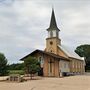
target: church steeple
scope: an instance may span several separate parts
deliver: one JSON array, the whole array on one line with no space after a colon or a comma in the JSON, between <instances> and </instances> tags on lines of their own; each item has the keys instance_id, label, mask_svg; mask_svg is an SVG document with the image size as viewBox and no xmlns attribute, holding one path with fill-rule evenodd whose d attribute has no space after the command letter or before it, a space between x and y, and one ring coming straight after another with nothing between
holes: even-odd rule
<instances>
[{"instance_id":1,"label":"church steeple","mask_svg":"<svg viewBox=\"0 0 90 90\"><path fill-rule=\"evenodd\" d=\"M50 24L49 29L48 27L47 31L52 30L56 30L60 31L57 26L56 20L54 12L54 9L52 7L52 11Z\"/></svg>"},{"instance_id":2,"label":"church steeple","mask_svg":"<svg viewBox=\"0 0 90 90\"><path fill-rule=\"evenodd\" d=\"M47 29L48 33L48 37L46 39L46 49L44 49L48 52L55 53L53 54L58 54L58 45L61 45L61 39L59 39L59 31L60 31L57 26L56 19L55 18L54 9L52 9L51 19L49 28Z\"/></svg>"},{"instance_id":3,"label":"church steeple","mask_svg":"<svg viewBox=\"0 0 90 90\"><path fill-rule=\"evenodd\" d=\"M59 31L60 31L57 26L56 20L54 12L54 9L52 7L52 11L51 18L49 28L47 29L48 33L48 38L50 38L54 37L59 38Z\"/></svg>"}]
</instances>

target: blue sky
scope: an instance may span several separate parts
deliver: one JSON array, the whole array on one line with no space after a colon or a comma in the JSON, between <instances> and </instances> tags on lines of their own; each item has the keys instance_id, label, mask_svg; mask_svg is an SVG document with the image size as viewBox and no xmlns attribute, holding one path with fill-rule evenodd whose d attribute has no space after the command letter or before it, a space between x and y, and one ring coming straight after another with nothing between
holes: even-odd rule
<instances>
[{"instance_id":1,"label":"blue sky","mask_svg":"<svg viewBox=\"0 0 90 90\"><path fill-rule=\"evenodd\" d=\"M66 46L71 47L72 50L76 50L75 49L78 45L85 44L90 44L90 5L90 1L88 0L0 0L0 52L4 53L10 63L15 63L19 62L19 59L36 49L41 49L41 50L45 49L45 40L47 36L47 32L46 30L49 26L51 14L52 4L54 7L57 24L61 31L60 32L60 37L62 41L62 44Z\"/></svg>"}]
</instances>

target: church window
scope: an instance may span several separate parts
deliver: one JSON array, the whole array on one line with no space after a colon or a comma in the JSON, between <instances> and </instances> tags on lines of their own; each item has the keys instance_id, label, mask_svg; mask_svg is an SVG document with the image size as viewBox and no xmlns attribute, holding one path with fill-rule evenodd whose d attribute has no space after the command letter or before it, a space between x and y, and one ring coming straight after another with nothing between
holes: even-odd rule
<instances>
[{"instance_id":1,"label":"church window","mask_svg":"<svg viewBox=\"0 0 90 90\"><path fill-rule=\"evenodd\" d=\"M72 64L73 68L75 67L75 63L74 60Z\"/></svg>"},{"instance_id":2,"label":"church window","mask_svg":"<svg viewBox=\"0 0 90 90\"><path fill-rule=\"evenodd\" d=\"M52 50L51 51L52 53Z\"/></svg>"},{"instance_id":3,"label":"church window","mask_svg":"<svg viewBox=\"0 0 90 90\"><path fill-rule=\"evenodd\" d=\"M67 65L65 64L67 63L64 63L64 67L65 69Z\"/></svg>"},{"instance_id":4,"label":"church window","mask_svg":"<svg viewBox=\"0 0 90 90\"><path fill-rule=\"evenodd\" d=\"M60 65L61 68L63 66L61 62Z\"/></svg>"},{"instance_id":5,"label":"church window","mask_svg":"<svg viewBox=\"0 0 90 90\"><path fill-rule=\"evenodd\" d=\"M58 38L59 36L58 31L57 30L56 35Z\"/></svg>"},{"instance_id":6,"label":"church window","mask_svg":"<svg viewBox=\"0 0 90 90\"><path fill-rule=\"evenodd\" d=\"M67 68L69 68L69 63L67 63Z\"/></svg>"},{"instance_id":7,"label":"church window","mask_svg":"<svg viewBox=\"0 0 90 90\"><path fill-rule=\"evenodd\" d=\"M54 42L50 41L50 45L54 44L52 43Z\"/></svg>"},{"instance_id":8,"label":"church window","mask_svg":"<svg viewBox=\"0 0 90 90\"><path fill-rule=\"evenodd\" d=\"M80 63L80 68L82 68L82 63Z\"/></svg>"},{"instance_id":9,"label":"church window","mask_svg":"<svg viewBox=\"0 0 90 90\"><path fill-rule=\"evenodd\" d=\"M53 37L56 37L56 30L53 30Z\"/></svg>"},{"instance_id":10,"label":"church window","mask_svg":"<svg viewBox=\"0 0 90 90\"><path fill-rule=\"evenodd\" d=\"M51 30L50 35L52 38L53 36L53 32Z\"/></svg>"},{"instance_id":11,"label":"church window","mask_svg":"<svg viewBox=\"0 0 90 90\"><path fill-rule=\"evenodd\" d=\"M37 60L41 63L39 64L44 64L44 60L43 57L39 57L39 60Z\"/></svg>"},{"instance_id":12,"label":"church window","mask_svg":"<svg viewBox=\"0 0 90 90\"><path fill-rule=\"evenodd\" d=\"M69 64L66 62L64 62L64 68L69 68Z\"/></svg>"}]
</instances>

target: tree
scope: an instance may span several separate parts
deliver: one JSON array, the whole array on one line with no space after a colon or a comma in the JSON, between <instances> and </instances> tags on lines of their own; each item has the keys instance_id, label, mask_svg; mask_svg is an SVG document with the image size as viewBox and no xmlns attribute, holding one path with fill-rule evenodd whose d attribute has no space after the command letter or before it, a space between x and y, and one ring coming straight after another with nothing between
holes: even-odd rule
<instances>
[{"instance_id":1,"label":"tree","mask_svg":"<svg viewBox=\"0 0 90 90\"><path fill-rule=\"evenodd\" d=\"M75 51L80 57L84 57L86 62L87 63L90 59L89 60L90 56L90 45L81 45L77 47Z\"/></svg>"},{"instance_id":2,"label":"tree","mask_svg":"<svg viewBox=\"0 0 90 90\"><path fill-rule=\"evenodd\" d=\"M30 74L32 80L32 75L33 75L39 71L40 69L40 64L36 58L34 57L30 57L32 56L25 58L24 61L25 70L27 74Z\"/></svg>"},{"instance_id":3,"label":"tree","mask_svg":"<svg viewBox=\"0 0 90 90\"><path fill-rule=\"evenodd\" d=\"M80 57L84 57L85 58L86 66L86 70L90 70L90 45L86 45L88 44L84 45L81 45L77 47L75 51Z\"/></svg>"},{"instance_id":4,"label":"tree","mask_svg":"<svg viewBox=\"0 0 90 90\"><path fill-rule=\"evenodd\" d=\"M23 70L24 66L23 63L15 63L8 65L8 70Z\"/></svg>"},{"instance_id":5,"label":"tree","mask_svg":"<svg viewBox=\"0 0 90 90\"><path fill-rule=\"evenodd\" d=\"M5 54L0 53L0 76L7 75L8 74L7 65L7 60L5 56L3 55Z\"/></svg>"}]
</instances>

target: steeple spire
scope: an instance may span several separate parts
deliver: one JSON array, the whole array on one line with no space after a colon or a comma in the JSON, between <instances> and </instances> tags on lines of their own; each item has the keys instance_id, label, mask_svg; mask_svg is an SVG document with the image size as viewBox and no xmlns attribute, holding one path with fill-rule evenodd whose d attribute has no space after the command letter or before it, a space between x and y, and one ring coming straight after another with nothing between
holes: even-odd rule
<instances>
[{"instance_id":1,"label":"steeple spire","mask_svg":"<svg viewBox=\"0 0 90 90\"><path fill-rule=\"evenodd\" d=\"M56 19L55 18L54 9L52 7L52 12L50 24L49 28L46 30L59 30L60 31L57 26Z\"/></svg>"}]
</instances>

